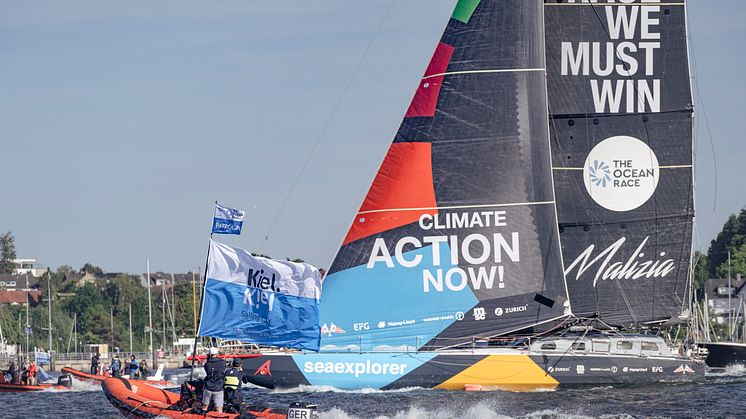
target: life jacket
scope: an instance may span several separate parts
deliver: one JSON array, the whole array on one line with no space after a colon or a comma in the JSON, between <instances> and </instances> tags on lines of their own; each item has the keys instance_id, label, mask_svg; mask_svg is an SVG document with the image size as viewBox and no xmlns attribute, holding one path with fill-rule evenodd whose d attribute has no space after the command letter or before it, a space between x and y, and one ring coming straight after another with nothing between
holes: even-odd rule
<instances>
[{"instance_id":1,"label":"life jacket","mask_svg":"<svg viewBox=\"0 0 746 419\"><path fill-rule=\"evenodd\" d=\"M240 386L240 382L239 378L233 375L227 375L230 374L231 370L230 370L226 372L226 375L224 379L224 388L229 389L237 390Z\"/></svg>"},{"instance_id":2,"label":"life jacket","mask_svg":"<svg viewBox=\"0 0 746 419\"><path fill-rule=\"evenodd\" d=\"M38 372L38 368L35 363L31 363L29 366L28 371L28 375L31 377L35 377L37 372Z\"/></svg>"}]
</instances>

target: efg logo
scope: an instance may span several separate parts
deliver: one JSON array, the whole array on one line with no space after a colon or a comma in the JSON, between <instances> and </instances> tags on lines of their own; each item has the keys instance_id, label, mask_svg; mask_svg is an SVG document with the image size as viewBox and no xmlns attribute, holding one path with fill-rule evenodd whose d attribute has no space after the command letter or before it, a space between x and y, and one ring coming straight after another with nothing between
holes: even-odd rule
<instances>
[{"instance_id":1,"label":"efg logo","mask_svg":"<svg viewBox=\"0 0 746 419\"><path fill-rule=\"evenodd\" d=\"M647 202L656 190L659 179L659 165L656 155L648 145L638 139L628 136L615 136L606 139L597 144L588 155L583 168L583 180L587 191L594 201L606 209L620 212L633 210Z\"/></svg>"}]
</instances>

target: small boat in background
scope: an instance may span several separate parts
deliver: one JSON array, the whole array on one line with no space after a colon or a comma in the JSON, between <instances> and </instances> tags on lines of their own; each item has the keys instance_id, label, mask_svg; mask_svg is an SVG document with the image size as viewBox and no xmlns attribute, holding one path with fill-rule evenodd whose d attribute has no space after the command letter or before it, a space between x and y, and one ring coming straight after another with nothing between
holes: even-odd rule
<instances>
[{"instance_id":1,"label":"small boat in background","mask_svg":"<svg viewBox=\"0 0 746 419\"><path fill-rule=\"evenodd\" d=\"M0 382L0 392L26 392L50 390L50 389L59 390L70 390L72 387L72 380L70 374L63 374L58 379L56 383L40 383L36 385L28 385L16 383Z\"/></svg>"},{"instance_id":2,"label":"small boat in background","mask_svg":"<svg viewBox=\"0 0 746 419\"><path fill-rule=\"evenodd\" d=\"M79 380L89 382L102 382L106 379L111 377L109 376L92 374L71 368L62 368L62 373L69 374L73 377ZM178 385L170 381L162 380L162 368L160 368L154 377L148 377L144 380L134 380L136 379L129 380L135 383L146 383L152 386L161 387L174 387Z\"/></svg>"}]
</instances>

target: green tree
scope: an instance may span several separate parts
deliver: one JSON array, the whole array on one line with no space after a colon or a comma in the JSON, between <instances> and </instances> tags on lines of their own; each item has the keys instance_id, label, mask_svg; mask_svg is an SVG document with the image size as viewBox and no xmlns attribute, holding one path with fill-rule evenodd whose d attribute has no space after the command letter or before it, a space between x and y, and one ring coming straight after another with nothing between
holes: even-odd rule
<instances>
[{"instance_id":1,"label":"green tree","mask_svg":"<svg viewBox=\"0 0 746 419\"><path fill-rule=\"evenodd\" d=\"M13 262L16 257L16 253L14 241L14 237L11 232L8 232L0 236L0 273L9 274L14 272L16 266Z\"/></svg>"},{"instance_id":2,"label":"green tree","mask_svg":"<svg viewBox=\"0 0 746 419\"><path fill-rule=\"evenodd\" d=\"M725 262L727 267L728 251L732 254L743 245L746 244L746 208L743 208L738 215L732 214L725 223L721 231L716 238L712 240L708 251L708 268L710 275L715 276L720 275L720 268Z\"/></svg>"},{"instance_id":3,"label":"green tree","mask_svg":"<svg viewBox=\"0 0 746 419\"><path fill-rule=\"evenodd\" d=\"M90 263L85 263L83 267L82 267L80 271L83 272L87 272L96 275L100 275L104 274L104 272L100 267L93 265Z\"/></svg>"},{"instance_id":4,"label":"green tree","mask_svg":"<svg viewBox=\"0 0 746 419\"><path fill-rule=\"evenodd\" d=\"M729 274L734 279L739 273L742 277L746 277L746 243L745 243L736 248L731 249L730 258L730 267L727 259L719 265L716 271L719 278L727 278Z\"/></svg>"}]
</instances>

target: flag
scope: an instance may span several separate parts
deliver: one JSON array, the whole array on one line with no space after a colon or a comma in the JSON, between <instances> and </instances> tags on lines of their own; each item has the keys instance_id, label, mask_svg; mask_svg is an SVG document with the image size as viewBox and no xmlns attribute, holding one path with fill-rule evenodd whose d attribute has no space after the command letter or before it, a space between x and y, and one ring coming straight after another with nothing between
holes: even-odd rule
<instances>
[{"instance_id":1,"label":"flag","mask_svg":"<svg viewBox=\"0 0 746 419\"><path fill-rule=\"evenodd\" d=\"M239 235L241 231L244 215L245 217L245 211L234 209L215 203L214 215L212 229L212 233L225 234L234 234Z\"/></svg>"},{"instance_id":2,"label":"flag","mask_svg":"<svg viewBox=\"0 0 746 419\"><path fill-rule=\"evenodd\" d=\"M319 302L321 291L321 276L318 269L306 263L298 263L252 256L248 251L211 241L203 304L198 335L250 342L257 344L318 351L320 343Z\"/></svg>"}]
</instances>

